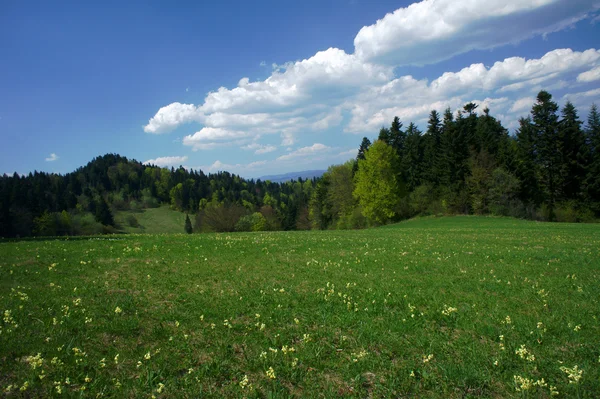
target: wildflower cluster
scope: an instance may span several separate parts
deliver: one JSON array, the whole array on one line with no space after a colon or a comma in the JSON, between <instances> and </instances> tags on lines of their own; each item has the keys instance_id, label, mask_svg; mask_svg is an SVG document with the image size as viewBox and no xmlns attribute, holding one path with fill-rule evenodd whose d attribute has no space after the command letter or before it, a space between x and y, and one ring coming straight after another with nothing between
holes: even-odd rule
<instances>
[{"instance_id":1,"label":"wildflower cluster","mask_svg":"<svg viewBox=\"0 0 600 399\"><path fill-rule=\"evenodd\" d=\"M520 348L515 350L515 354L517 354L520 358L528 361L531 362L535 361L535 356L530 352L526 349L525 345L521 345Z\"/></svg>"},{"instance_id":2,"label":"wildflower cluster","mask_svg":"<svg viewBox=\"0 0 600 399\"><path fill-rule=\"evenodd\" d=\"M450 316L453 313L457 312L458 309L454 307L451 307L445 304L444 307L444 308L441 312L442 314L446 316Z\"/></svg>"},{"instance_id":3,"label":"wildflower cluster","mask_svg":"<svg viewBox=\"0 0 600 399\"><path fill-rule=\"evenodd\" d=\"M581 378L582 378L583 370L579 369L577 365L576 365L572 368L568 368L563 366L559 369L568 375L569 383L570 384L578 384Z\"/></svg>"}]
</instances>

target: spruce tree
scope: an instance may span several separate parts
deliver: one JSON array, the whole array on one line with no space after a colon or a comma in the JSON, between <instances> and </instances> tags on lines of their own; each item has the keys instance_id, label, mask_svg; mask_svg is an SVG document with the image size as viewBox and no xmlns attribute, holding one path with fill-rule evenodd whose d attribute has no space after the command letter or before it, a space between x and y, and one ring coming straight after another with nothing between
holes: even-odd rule
<instances>
[{"instance_id":1,"label":"spruce tree","mask_svg":"<svg viewBox=\"0 0 600 399\"><path fill-rule=\"evenodd\" d=\"M99 197L99 199L97 202L95 210L95 217L96 221L104 225L109 226L114 226L114 219L111 211L107 203L103 197Z\"/></svg>"},{"instance_id":2,"label":"spruce tree","mask_svg":"<svg viewBox=\"0 0 600 399\"><path fill-rule=\"evenodd\" d=\"M188 214L186 214L185 224L184 229L187 234L191 234L193 230L191 221Z\"/></svg>"},{"instance_id":3,"label":"spruce tree","mask_svg":"<svg viewBox=\"0 0 600 399\"><path fill-rule=\"evenodd\" d=\"M353 167L352 171L354 175L357 172L358 168L358 162L365 159L365 154L371 145L370 141L367 137L363 137L361 144L360 144L358 152L356 157L356 161L353 166Z\"/></svg>"},{"instance_id":4,"label":"spruce tree","mask_svg":"<svg viewBox=\"0 0 600 399\"><path fill-rule=\"evenodd\" d=\"M532 204L537 207L542 201L542 197L538 182L540 172L539 167L536 132L530 117L519 119L519 128L516 134L516 148L517 152L516 157L516 174L519 180L520 184L519 194L522 201L527 204Z\"/></svg>"},{"instance_id":5,"label":"spruce tree","mask_svg":"<svg viewBox=\"0 0 600 399\"><path fill-rule=\"evenodd\" d=\"M586 143L589 147L590 157L590 164L586 175L585 184L585 189L586 199L595 211L597 215L600 215L600 114L595 104L593 104L590 110L585 131Z\"/></svg>"},{"instance_id":6,"label":"spruce tree","mask_svg":"<svg viewBox=\"0 0 600 399\"><path fill-rule=\"evenodd\" d=\"M582 122L578 118L577 111L572 103L568 101L562 109L562 119L559 124L559 135L561 143L561 174L560 179L562 183L562 193L567 200L572 200L581 197L582 184L585 177L588 165L588 149L585 143L585 137L581 127Z\"/></svg>"},{"instance_id":7,"label":"spruce tree","mask_svg":"<svg viewBox=\"0 0 600 399\"><path fill-rule=\"evenodd\" d=\"M402 131L402 123L396 115L393 120L393 121L389 130L389 143L392 147L398 154L401 158L403 155L403 151L405 146L405 142L407 134Z\"/></svg>"},{"instance_id":8,"label":"spruce tree","mask_svg":"<svg viewBox=\"0 0 600 399\"><path fill-rule=\"evenodd\" d=\"M557 200L559 197L562 186L561 177L562 154L558 126L558 105L552 99L551 94L545 91L540 91L537 96L537 102L533 107L531 112L537 137L541 175L541 181L545 197L545 202L548 207L548 217L552 222L555 218L555 209Z\"/></svg>"},{"instance_id":9,"label":"spruce tree","mask_svg":"<svg viewBox=\"0 0 600 399\"><path fill-rule=\"evenodd\" d=\"M435 185L439 184L441 173L442 175L441 154L441 137L442 127L439 114L436 110L432 110L429 117L428 126L426 133L423 137L424 164L424 168L423 172L425 180Z\"/></svg>"}]
</instances>

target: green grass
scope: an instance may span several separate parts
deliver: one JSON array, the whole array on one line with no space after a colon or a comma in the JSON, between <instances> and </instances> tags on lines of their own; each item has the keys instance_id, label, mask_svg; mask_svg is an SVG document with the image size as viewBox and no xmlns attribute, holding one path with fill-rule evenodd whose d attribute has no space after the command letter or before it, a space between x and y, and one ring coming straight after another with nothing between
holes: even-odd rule
<instances>
[{"instance_id":1,"label":"green grass","mask_svg":"<svg viewBox=\"0 0 600 399\"><path fill-rule=\"evenodd\" d=\"M116 213L115 220L121 231L132 234L140 233L145 234L180 233L184 232L185 214L181 212L170 209L168 205L155 208L148 208L141 211L121 211ZM137 220L140 227L132 227L127 223L127 218L133 215Z\"/></svg>"},{"instance_id":2,"label":"green grass","mask_svg":"<svg viewBox=\"0 0 600 399\"><path fill-rule=\"evenodd\" d=\"M9 397L215 397L357 397L542 397L551 397L551 386L563 397L596 397L600 389L600 225L549 224L498 218L454 217L419 219L377 229L346 231L181 235L138 235L77 239L0 243L0 297L2 312L0 343L0 389L10 389ZM564 370L576 367L583 372L577 382ZM266 375L272 367L275 379Z\"/></svg>"}]
</instances>

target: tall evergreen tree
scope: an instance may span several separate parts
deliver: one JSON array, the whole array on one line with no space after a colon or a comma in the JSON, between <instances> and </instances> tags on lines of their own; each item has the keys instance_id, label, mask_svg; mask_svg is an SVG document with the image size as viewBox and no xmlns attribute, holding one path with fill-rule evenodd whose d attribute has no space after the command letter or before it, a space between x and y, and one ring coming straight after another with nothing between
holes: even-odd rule
<instances>
[{"instance_id":1,"label":"tall evergreen tree","mask_svg":"<svg viewBox=\"0 0 600 399\"><path fill-rule=\"evenodd\" d=\"M522 201L537 206L542 202L542 197L538 181L540 172L538 160L537 137L536 132L530 117L519 119L519 128L516 133L517 151L516 174L520 183L519 195Z\"/></svg>"},{"instance_id":2,"label":"tall evergreen tree","mask_svg":"<svg viewBox=\"0 0 600 399\"><path fill-rule=\"evenodd\" d=\"M552 99L551 94L545 91L540 91L537 96L537 102L533 107L531 112L534 126L536 131L538 146L539 160L541 168L541 181L545 196L545 202L548 207L548 217L552 222L555 218L555 213L556 203L561 193L562 184L561 179L562 153L558 125L558 105Z\"/></svg>"},{"instance_id":3,"label":"tall evergreen tree","mask_svg":"<svg viewBox=\"0 0 600 399\"><path fill-rule=\"evenodd\" d=\"M436 110L432 110L429 116L427 131L423 137L424 165L423 176L425 180L435 185L439 184L441 173L442 175L441 154L441 142L442 126L439 114Z\"/></svg>"},{"instance_id":4,"label":"tall evergreen tree","mask_svg":"<svg viewBox=\"0 0 600 399\"><path fill-rule=\"evenodd\" d=\"M579 119L577 111L572 103L568 101L562 109L562 119L559 124L559 136L562 144L561 148L562 152L561 179L563 184L562 191L565 199L570 200L580 198L582 194L582 185L587 171L589 154L589 150L585 144L585 137L581 127L582 123Z\"/></svg>"},{"instance_id":5,"label":"tall evergreen tree","mask_svg":"<svg viewBox=\"0 0 600 399\"><path fill-rule=\"evenodd\" d=\"M585 131L586 143L589 149L590 155L590 163L585 180L585 187L586 199L595 211L597 215L600 215L600 114L596 105L594 103L590 110Z\"/></svg>"},{"instance_id":6,"label":"tall evergreen tree","mask_svg":"<svg viewBox=\"0 0 600 399\"><path fill-rule=\"evenodd\" d=\"M412 191L421 184L422 174L423 148L421 138L421 133L414 123L410 123L407 129L407 134L403 156L400 160L401 175L406 184L408 190Z\"/></svg>"},{"instance_id":7,"label":"tall evergreen tree","mask_svg":"<svg viewBox=\"0 0 600 399\"><path fill-rule=\"evenodd\" d=\"M114 219L111 211L105 199L101 195L97 202L95 216L96 221L106 226L114 226Z\"/></svg>"},{"instance_id":8,"label":"tall evergreen tree","mask_svg":"<svg viewBox=\"0 0 600 399\"><path fill-rule=\"evenodd\" d=\"M356 158L356 163L355 161L352 171L354 175L357 172L358 168L358 162L365 159L365 154L371 145L371 142L367 137L363 137L361 144L360 144L358 152Z\"/></svg>"},{"instance_id":9,"label":"tall evergreen tree","mask_svg":"<svg viewBox=\"0 0 600 399\"><path fill-rule=\"evenodd\" d=\"M380 130L378 138L378 140L383 142L391 146L392 144L392 139L390 131L388 128L382 127Z\"/></svg>"},{"instance_id":10,"label":"tall evergreen tree","mask_svg":"<svg viewBox=\"0 0 600 399\"><path fill-rule=\"evenodd\" d=\"M400 157L402 157L405 144L406 137L406 133L401 130L403 125L399 118L395 116L389 130L389 145L391 145L393 149L397 152Z\"/></svg>"},{"instance_id":11,"label":"tall evergreen tree","mask_svg":"<svg viewBox=\"0 0 600 399\"><path fill-rule=\"evenodd\" d=\"M193 230L191 221L188 214L186 214L186 216L184 230L187 234L191 234Z\"/></svg>"}]
</instances>

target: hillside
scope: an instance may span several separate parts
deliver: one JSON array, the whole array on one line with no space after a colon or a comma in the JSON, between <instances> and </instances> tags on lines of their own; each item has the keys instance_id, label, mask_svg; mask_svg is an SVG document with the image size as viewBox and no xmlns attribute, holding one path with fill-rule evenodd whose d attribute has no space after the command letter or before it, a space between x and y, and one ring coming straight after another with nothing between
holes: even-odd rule
<instances>
[{"instance_id":1,"label":"hillside","mask_svg":"<svg viewBox=\"0 0 600 399\"><path fill-rule=\"evenodd\" d=\"M170 209L169 206L164 205L156 208L149 208L138 211L122 211L115 214L115 220L121 231L128 233L157 234L166 233L180 233L184 232L185 214L181 212ZM132 217L135 218L135 223L130 223Z\"/></svg>"}]
</instances>

